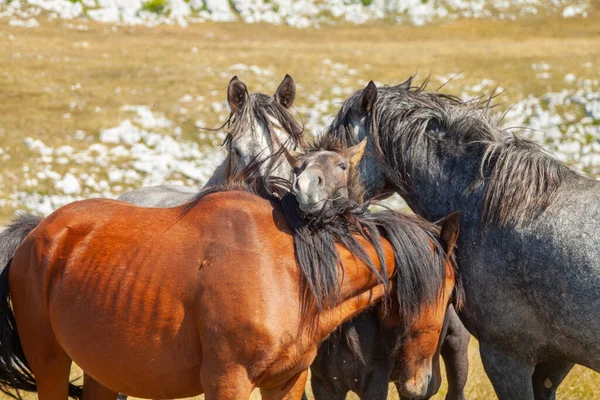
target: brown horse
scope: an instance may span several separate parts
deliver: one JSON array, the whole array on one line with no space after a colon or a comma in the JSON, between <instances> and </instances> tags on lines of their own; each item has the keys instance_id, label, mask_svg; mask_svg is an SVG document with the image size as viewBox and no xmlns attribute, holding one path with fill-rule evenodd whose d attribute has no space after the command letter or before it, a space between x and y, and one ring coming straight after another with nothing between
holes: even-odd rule
<instances>
[{"instance_id":1,"label":"brown horse","mask_svg":"<svg viewBox=\"0 0 600 400\"><path fill-rule=\"evenodd\" d=\"M29 217L16 222L0 235L0 262L12 258L0 275L0 380L3 392L12 389L37 390L41 400L81 397L81 390L68 382L71 363L76 362L85 372L83 390L86 399L115 399L118 392L145 398L180 398L205 393L207 399L247 399L254 388L259 387L265 399L301 398L307 372L321 341L340 324L386 295L389 276L409 277L404 271L417 268L438 280L428 293L408 282L397 278L392 286L406 297L393 309L415 315L413 326L407 326L407 334L417 337L424 318L431 320L440 328L454 288L455 270L445 252L450 252L457 235L457 227L450 228L451 243L444 248L438 236L423 232L412 237L381 225L381 233L391 241L381 240L376 223L351 215L341 215L324 224L312 224L310 229L295 227L301 215L294 200L271 187L260 196L243 190L208 189L184 206L165 209L140 208L117 201L98 199L73 203L58 210L40 222ZM425 243L427 258L414 265L397 264L397 260L412 260L411 256L400 252L414 247L398 240ZM417 345L411 357L422 358Z\"/></svg>"}]
</instances>

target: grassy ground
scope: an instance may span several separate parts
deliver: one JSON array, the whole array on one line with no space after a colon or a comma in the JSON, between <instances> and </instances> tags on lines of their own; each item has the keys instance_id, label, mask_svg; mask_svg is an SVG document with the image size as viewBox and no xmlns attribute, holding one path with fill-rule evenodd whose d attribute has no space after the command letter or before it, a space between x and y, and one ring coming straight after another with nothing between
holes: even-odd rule
<instances>
[{"instance_id":1,"label":"grassy ground","mask_svg":"<svg viewBox=\"0 0 600 400\"><path fill-rule=\"evenodd\" d=\"M441 81L434 78L462 72L462 76L449 86L453 91L488 78L507 89L506 101L531 93L537 95L564 87L564 76L570 72L579 77L597 78L600 58L600 17L586 19L529 19L517 22L464 21L421 27L388 26L384 23L370 26L340 26L303 30L275 26L208 23L185 28L165 26L156 28L109 26L89 23L87 31L69 29L63 21L48 22L34 30L0 25L0 146L11 158L7 160L0 159L0 196L22 190L22 171L31 154L22 141L26 136L37 138L54 147L67 144L77 148L89 145L75 139L74 135L79 129L96 136L101 128L114 127L127 117L120 107L129 104L146 104L162 112L183 129L183 138L198 139L194 122L199 119L214 127L220 115L205 104L224 100L227 81L235 73L248 83L250 90L272 92L286 72L298 82L298 108L301 112L314 104L313 94L329 103L325 106L332 112L340 105L331 99L342 97L334 89L339 86L358 89L370 79L385 83L398 83L417 71L421 77L432 74L434 85ZM583 399L600 398L600 376L588 370L577 367L562 386L558 397L562 399ZM493 399L493 391L483 371L474 342L471 349L471 370L467 391L470 399ZM185 94L205 96L203 102L183 114L179 100ZM552 64L552 79L539 80L532 64L542 62ZM237 63L259 66L273 74L241 73L230 67ZM14 207L0 208L0 225L14 213ZM55 189L41 185L38 190L50 192ZM444 388L436 398L443 398ZM397 398L394 390L389 398Z\"/></svg>"},{"instance_id":2,"label":"grassy ground","mask_svg":"<svg viewBox=\"0 0 600 400\"><path fill-rule=\"evenodd\" d=\"M600 376L595 372L579 366L576 366L558 389L557 399L568 400L590 400L600 398ZM478 345L477 341L473 339L470 346L469 353L470 370L465 393L467 399L476 400L485 400L495 398L494 392L490 382L484 372L478 352ZM445 377L440 390L433 398L435 400L440 400L444 399L447 388ZM399 400L399 397L393 385L390 385L388 400ZM260 395L257 389L252 395L251 400L256 400L260 399ZM358 400L358 396L351 392L347 397L348 400ZM74 377L81 376L81 371L75 367L72 376ZM24 396L25 400L35 399L37 397L31 393ZM309 399L313 399L309 383L307 389L307 394ZM8 396L0 395L0 399L8 399ZM203 399L203 396L199 396L192 399Z\"/></svg>"},{"instance_id":3,"label":"grassy ground","mask_svg":"<svg viewBox=\"0 0 600 400\"><path fill-rule=\"evenodd\" d=\"M285 73L290 73L298 83L298 110L305 110L315 105L314 97L324 102L329 113L333 113L345 95L334 89L358 89L370 79L383 83L396 83L417 72L421 78L431 74L434 88L446 77L462 72L461 76L448 86L448 90L460 93L461 87L488 79L507 89L503 102L507 103L524 94L538 95L565 87L564 74L572 73L579 77L597 78L600 59L600 18L593 17L586 19L531 19L515 22L465 21L422 27L386 26L384 22L373 26L331 26L319 30L245 24L201 24L188 27L117 27L89 23L87 32L69 29L64 21L47 22L35 30L2 25L0 32L0 144L11 158L8 162L0 158L0 197L23 190L23 171L31 154L22 141L25 136L36 138L53 147L69 145L79 149L90 144L75 139L74 135L79 129L96 136L99 129L116 126L128 116L120 107L129 104L145 104L163 113L182 128L182 139L197 139L196 119L214 127L225 111L218 113L208 105L215 101L223 102L228 81L234 73L247 82L251 91L273 92ZM552 79L539 80L532 64L542 62L552 64ZM182 114L180 99L185 94L205 96L203 100ZM230 67L238 63L258 66L272 75L239 71ZM42 193L53 193L54 187L43 182L35 189ZM0 222L13 214L13 206L0 209ZM78 165L57 165L56 171L61 173Z\"/></svg>"}]
</instances>

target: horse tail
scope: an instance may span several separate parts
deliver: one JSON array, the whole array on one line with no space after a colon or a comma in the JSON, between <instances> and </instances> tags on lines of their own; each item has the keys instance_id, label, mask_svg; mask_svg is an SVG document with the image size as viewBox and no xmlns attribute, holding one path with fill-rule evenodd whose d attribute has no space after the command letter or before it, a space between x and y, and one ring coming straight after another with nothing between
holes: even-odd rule
<instances>
[{"instance_id":1,"label":"horse tail","mask_svg":"<svg viewBox=\"0 0 600 400\"><path fill-rule=\"evenodd\" d=\"M19 214L10 226L0 233L0 292L0 391L11 397L20 399L19 390L37 392L37 387L35 379L24 354L18 334L15 317L12 310L9 289L9 273L10 263L22 241L42 221L41 217L30 214ZM69 383L69 396L78 399L82 398L82 391L81 387Z\"/></svg>"}]
</instances>

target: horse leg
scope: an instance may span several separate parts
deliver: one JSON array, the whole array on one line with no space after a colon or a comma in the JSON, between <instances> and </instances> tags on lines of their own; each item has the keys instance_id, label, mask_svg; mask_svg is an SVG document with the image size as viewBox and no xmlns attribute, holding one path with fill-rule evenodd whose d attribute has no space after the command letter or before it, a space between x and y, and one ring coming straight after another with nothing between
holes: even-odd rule
<instances>
[{"instance_id":1,"label":"horse leg","mask_svg":"<svg viewBox=\"0 0 600 400\"><path fill-rule=\"evenodd\" d=\"M470 334L460 320L453 307L449 307L447 312L448 316L448 329L447 334L442 344L441 352L445 365L446 373L448 384L448 392L445 398L447 400L465 400L464 389L467 381L468 371L468 348L470 340Z\"/></svg>"},{"instance_id":2,"label":"horse leg","mask_svg":"<svg viewBox=\"0 0 600 400\"><path fill-rule=\"evenodd\" d=\"M540 362L536 365L532 378L535 398L537 400L555 400L557 388L573 367L575 364L562 360L553 359Z\"/></svg>"},{"instance_id":3,"label":"horse leg","mask_svg":"<svg viewBox=\"0 0 600 400\"><path fill-rule=\"evenodd\" d=\"M69 382L72 360L60 346L55 339L51 325L34 312L30 312L30 318L18 318L18 326L21 344L28 363L35 378L37 387L39 400L66 400L69 396L70 388Z\"/></svg>"},{"instance_id":4,"label":"horse leg","mask_svg":"<svg viewBox=\"0 0 600 400\"><path fill-rule=\"evenodd\" d=\"M261 389L261 396L263 400L298 400L307 399L304 393L308 374L308 369L293 377L282 389L268 389L270 390Z\"/></svg>"},{"instance_id":5,"label":"horse leg","mask_svg":"<svg viewBox=\"0 0 600 400\"><path fill-rule=\"evenodd\" d=\"M484 342L480 342L480 353L484 369L490 380L494 388L499 400L530 400L534 398L532 379L534 365L516 358L512 355L498 350Z\"/></svg>"},{"instance_id":6,"label":"horse leg","mask_svg":"<svg viewBox=\"0 0 600 400\"><path fill-rule=\"evenodd\" d=\"M389 385L389 374L385 373L382 371L377 371L372 374L370 379L368 383L365 388L358 393L360 399L367 400L386 400L388 395Z\"/></svg>"},{"instance_id":7,"label":"horse leg","mask_svg":"<svg viewBox=\"0 0 600 400\"><path fill-rule=\"evenodd\" d=\"M41 400L66 400L69 396L69 379L72 360L64 353L62 354L57 354L51 358L48 358L42 361L38 357L29 362L37 383L38 391L38 398Z\"/></svg>"},{"instance_id":8,"label":"horse leg","mask_svg":"<svg viewBox=\"0 0 600 400\"><path fill-rule=\"evenodd\" d=\"M83 393L84 395L83 400L115 400L119 395L118 393L112 390L107 388L98 382L88 375L84 373L84 380Z\"/></svg>"},{"instance_id":9,"label":"horse leg","mask_svg":"<svg viewBox=\"0 0 600 400\"><path fill-rule=\"evenodd\" d=\"M229 367L225 370L218 367L210 367L207 363L203 362L201 369L200 378L204 393L204 400L236 400L249 399L252 393L254 386L248 377L247 369L239 365Z\"/></svg>"},{"instance_id":10,"label":"horse leg","mask_svg":"<svg viewBox=\"0 0 600 400\"><path fill-rule=\"evenodd\" d=\"M345 400L346 398L347 391L343 390L338 390L334 387L330 387L323 382L322 380L313 373L311 376L311 385L313 396L315 400Z\"/></svg>"}]
</instances>

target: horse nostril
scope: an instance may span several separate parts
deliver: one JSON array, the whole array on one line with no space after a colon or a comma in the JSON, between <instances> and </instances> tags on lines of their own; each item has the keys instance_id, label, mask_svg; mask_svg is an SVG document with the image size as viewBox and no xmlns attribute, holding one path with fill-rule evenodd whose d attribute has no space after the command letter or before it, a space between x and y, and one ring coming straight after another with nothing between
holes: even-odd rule
<instances>
[{"instance_id":1,"label":"horse nostril","mask_svg":"<svg viewBox=\"0 0 600 400\"><path fill-rule=\"evenodd\" d=\"M320 176L318 176L317 179L317 183L319 187L322 187L323 185L323 178Z\"/></svg>"}]
</instances>

